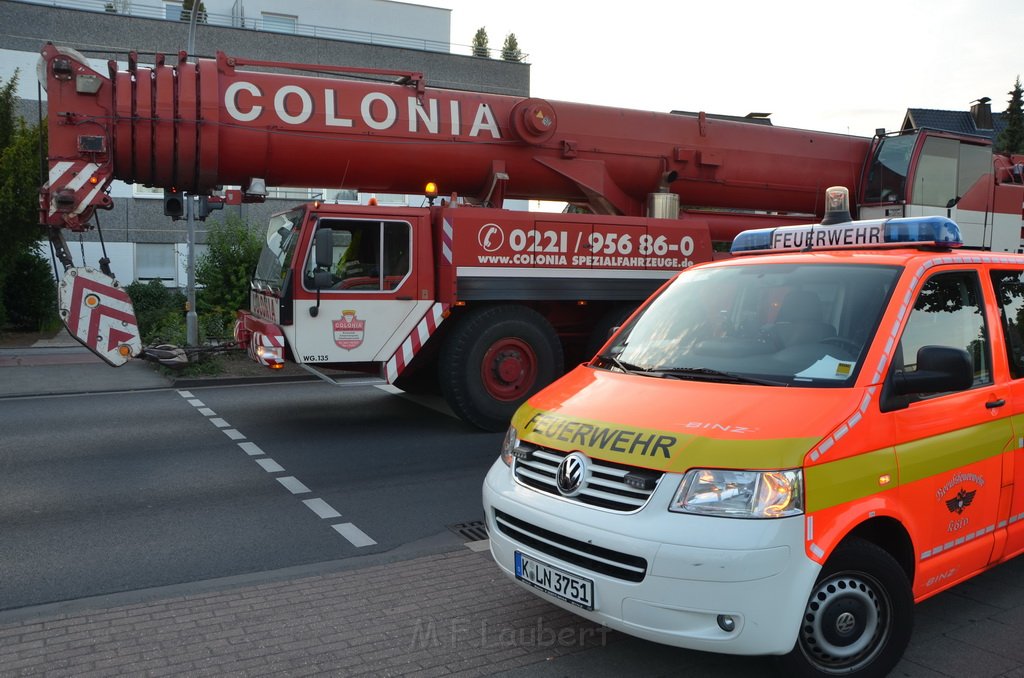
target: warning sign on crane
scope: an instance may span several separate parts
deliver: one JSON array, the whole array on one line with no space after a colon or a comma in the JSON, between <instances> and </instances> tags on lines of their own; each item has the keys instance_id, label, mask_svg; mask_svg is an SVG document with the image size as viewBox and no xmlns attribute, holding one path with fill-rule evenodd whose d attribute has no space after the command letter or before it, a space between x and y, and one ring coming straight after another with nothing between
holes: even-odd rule
<instances>
[{"instance_id":1,"label":"warning sign on crane","mask_svg":"<svg viewBox=\"0 0 1024 678\"><path fill-rule=\"evenodd\" d=\"M80 267L69 270L60 284L59 295L61 317L73 337L113 366L119 366L141 353L141 338L129 296L118 284L105 274L87 267Z\"/></svg>"}]
</instances>

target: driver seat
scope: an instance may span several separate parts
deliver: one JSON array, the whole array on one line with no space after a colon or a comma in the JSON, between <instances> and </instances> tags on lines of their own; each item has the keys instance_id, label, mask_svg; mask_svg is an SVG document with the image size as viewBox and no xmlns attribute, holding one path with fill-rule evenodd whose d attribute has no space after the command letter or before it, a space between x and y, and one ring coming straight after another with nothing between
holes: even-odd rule
<instances>
[{"instance_id":1,"label":"driver seat","mask_svg":"<svg viewBox=\"0 0 1024 678\"><path fill-rule=\"evenodd\" d=\"M782 348L797 344L812 343L837 335L832 325L823 321L822 304L817 294L808 290L792 290L786 295L781 305L775 322L771 327L771 333Z\"/></svg>"}]
</instances>

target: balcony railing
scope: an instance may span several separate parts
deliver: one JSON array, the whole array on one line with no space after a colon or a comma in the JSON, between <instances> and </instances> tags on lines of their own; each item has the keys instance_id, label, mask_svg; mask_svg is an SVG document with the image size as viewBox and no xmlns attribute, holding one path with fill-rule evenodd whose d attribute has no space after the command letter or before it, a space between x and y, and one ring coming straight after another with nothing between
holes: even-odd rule
<instances>
[{"instance_id":1,"label":"balcony railing","mask_svg":"<svg viewBox=\"0 0 1024 678\"><path fill-rule=\"evenodd\" d=\"M318 38L447 53L472 54L472 47L465 45L453 45L448 42L348 29L328 27L318 25L282 22L280 17L255 18L207 12L199 18L204 25L289 34ZM110 13L159 20L181 21L180 17L168 16L167 7L130 2L132 0L17 0L21 2L61 8Z\"/></svg>"}]
</instances>

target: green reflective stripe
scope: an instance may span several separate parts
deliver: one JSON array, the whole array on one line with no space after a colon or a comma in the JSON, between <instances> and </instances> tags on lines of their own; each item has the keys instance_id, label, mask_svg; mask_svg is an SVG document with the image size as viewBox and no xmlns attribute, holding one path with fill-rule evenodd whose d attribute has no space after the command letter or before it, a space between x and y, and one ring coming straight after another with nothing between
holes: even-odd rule
<instances>
[{"instance_id":1,"label":"green reflective stripe","mask_svg":"<svg viewBox=\"0 0 1024 678\"><path fill-rule=\"evenodd\" d=\"M890 449L882 449L853 456L826 463L810 466L805 469L805 500L807 513L811 513L856 500L893 488L898 480L898 469L894 451ZM879 479L886 474L890 475L891 484L879 485Z\"/></svg>"},{"instance_id":2,"label":"green reflective stripe","mask_svg":"<svg viewBox=\"0 0 1024 678\"><path fill-rule=\"evenodd\" d=\"M990 458L1011 449L1014 441L1009 419L1004 418L982 424L898 445L897 450L900 462L900 484L904 485L944 473Z\"/></svg>"},{"instance_id":3,"label":"green reflective stripe","mask_svg":"<svg viewBox=\"0 0 1024 678\"><path fill-rule=\"evenodd\" d=\"M563 451L579 450L593 458L670 472L682 472L694 467L753 469L780 469L800 467L806 454L819 439L813 438L788 438L778 439L712 438L695 433L650 429L639 429L610 422L546 413L523 405L512 420L522 439L544 446Z\"/></svg>"}]
</instances>

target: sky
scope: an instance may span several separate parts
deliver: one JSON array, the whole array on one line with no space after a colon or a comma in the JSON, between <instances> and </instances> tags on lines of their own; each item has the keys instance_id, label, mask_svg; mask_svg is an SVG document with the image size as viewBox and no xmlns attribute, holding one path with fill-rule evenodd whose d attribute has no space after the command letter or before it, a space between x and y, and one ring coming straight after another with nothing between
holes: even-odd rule
<instances>
[{"instance_id":1,"label":"sky","mask_svg":"<svg viewBox=\"0 0 1024 678\"><path fill-rule=\"evenodd\" d=\"M1015 79L1024 73L1024 0L857 0L851 3L832 0L701 0L601 2L569 0L426 0L424 4L451 9L451 43L470 45L477 29L485 26L491 47L499 51L508 33L514 33L531 69L531 95L547 99L658 111L683 110L733 115L769 112L775 125L871 137L876 128L899 129L907 108L966 110L980 97L990 96L994 113L1005 110Z\"/></svg>"}]
</instances>

